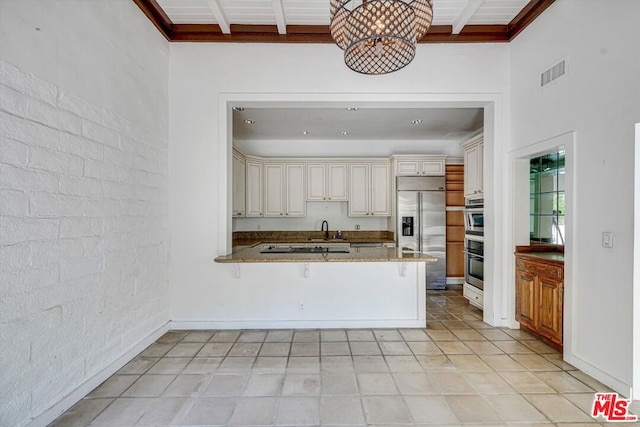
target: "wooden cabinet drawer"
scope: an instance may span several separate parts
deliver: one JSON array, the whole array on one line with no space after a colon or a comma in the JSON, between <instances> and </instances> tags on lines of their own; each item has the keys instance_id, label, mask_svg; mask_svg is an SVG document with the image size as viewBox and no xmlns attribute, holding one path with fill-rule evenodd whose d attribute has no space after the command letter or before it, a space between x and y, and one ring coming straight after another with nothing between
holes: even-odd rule
<instances>
[{"instance_id":1,"label":"wooden cabinet drawer","mask_svg":"<svg viewBox=\"0 0 640 427\"><path fill-rule=\"evenodd\" d=\"M522 270L526 270L536 275L558 279L563 279L563 267L551 264L536 261L532 261L521 258L523 257L518 257L516 263L516 267Z\"/></svg>"}]
</instances>

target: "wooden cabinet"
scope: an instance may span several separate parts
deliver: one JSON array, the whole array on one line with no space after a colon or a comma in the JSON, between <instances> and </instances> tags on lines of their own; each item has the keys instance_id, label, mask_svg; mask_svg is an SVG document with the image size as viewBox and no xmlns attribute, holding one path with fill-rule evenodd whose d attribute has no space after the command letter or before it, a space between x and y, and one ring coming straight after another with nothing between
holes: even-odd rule
<instances>
[{"instance_id":1,"label":"wooden cabinet","mask_svg":"<svg viewBox=\"0 0 640 427\"><path fill-rule=\"evenodd\" d=\"M305 216L306 212L306 207L304 169L304 164L278 164L264 163L264 170L265 196L264 213L264 217Z\"/></svg>"},{"instance_id":2,"label":"wooden cabinet","mask_svg":"<svg viewBox=\"0 0 640 427\"><path fill-rule=\"evenodd\" d=\"M263 207L262 178L262 164L263 163L251 160L246 160L246 217L258 217L263 216L262 205Z\"/></svg>"},{"instance_id":3,"label":"wooden cabinet","mask_svg":"<svg viewBox=\"0 0 640 427\"><path fill-rule=\"evenodd\" d=\"M483 140L483 135L478 135L467 142L463 144L464 154L464 196L468 198L481 197L483 196L483 151L484 147Z\"/></svg>"},{"instance_id":4,"label":"wooden cabinet","mask_svg":"<svg viewBox=\"0 0 640 427\"><path fill-rule=\"evenodd\" d=\"M539 335L557 348L561 348L562 344L563 312L564 268L561 262L550 260L545 257L535 256L530 253L516 253L516 319L525 328Z\"/></svg>"},{"instance_id":5,"label":"wooden cabinet","mask_svg":"<svg viewBox=\"0 0 640 427\"><path fill-rule=\"evenodd\" d=\"M347 201L348 197L347 190L347 164L320 163L307 165L307 200L312 201Z\"/></svg>"},{"instance_id":6,"label":"wooden cabinet","mask_svg":"<svg viewBox=\"0 0 640 427\"><path fill-rule=\"evenodd\" d=\"M349 164L349 216L391 216L391 195L390 164L386 163L362 163L362 164Z\"/></svg>"},{"instance_id":7,"label":"wooden cabinet","mask_svg":"<svg viewBox=\"0 0 640 427\"><path fill-rule=\"evenodd\" d=\"M463 186L464 166L460 164L451 164L446 166L446 271L447 278L457 278L461 280L464 278L464 237L465 233L464 226L464 205Z\"/></svg>"},{"instance_id":8,"label":"wooden cabinet","mask_svg":"<svg viewBox=\"0 0 640 427\"><path fill-rule=\"evenodd\" d=\"M245 196L246 178L246 170L245 159L238 153L234 152L232 160L232 215L235 217L244 217L246 204Z\"/></svg>"},{"instance_id":9,"label":"wooden cabinet","mask_svg":"<svg viewBox=\"0 0 640 427\"><path fill-rule=\"evenodd\" d=\"M396 176L441 176L445 175L445 157L441 156L398 155L393 156Z\"/></svg>"}]
</instances>

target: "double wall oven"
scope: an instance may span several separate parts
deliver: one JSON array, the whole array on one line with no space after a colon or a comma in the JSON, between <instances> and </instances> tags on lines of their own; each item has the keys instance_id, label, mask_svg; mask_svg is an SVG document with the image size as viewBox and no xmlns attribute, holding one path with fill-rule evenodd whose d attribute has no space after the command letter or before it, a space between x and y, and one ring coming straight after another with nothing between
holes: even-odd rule
<instances>
[{"instance_id":1,"label":"double wall oven","mask_svg":"<svg viewBox=\"0 0 640 427\"><path fill-rule=\"evenodd\" d=\"M470 285L480 290L483 290L484 272L484 234L483 230L484 222L484 199L478 199L476 200L468 200L464 212L465 224L465 282Z\"/></svg>"}]
</instances>

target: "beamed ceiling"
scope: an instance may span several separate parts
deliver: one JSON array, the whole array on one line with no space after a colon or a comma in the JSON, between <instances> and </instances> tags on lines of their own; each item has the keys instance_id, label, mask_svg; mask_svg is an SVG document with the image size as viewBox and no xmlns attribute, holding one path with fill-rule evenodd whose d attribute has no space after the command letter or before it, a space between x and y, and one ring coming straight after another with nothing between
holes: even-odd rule
<instances>
[{"instance_id":1,"label":"beamed ceiling","mask_svg":"<svg viewBox=\"0 0 640 427\"><path fill-rule=\"evenodd\" d=\"M298 43L333 43L329 30L329 0L133 0L169 41ZM430 31L418 42L425 43L488 42L509 42L556 0L434 0L434 19Z\"/></svg>"}]
</instances>

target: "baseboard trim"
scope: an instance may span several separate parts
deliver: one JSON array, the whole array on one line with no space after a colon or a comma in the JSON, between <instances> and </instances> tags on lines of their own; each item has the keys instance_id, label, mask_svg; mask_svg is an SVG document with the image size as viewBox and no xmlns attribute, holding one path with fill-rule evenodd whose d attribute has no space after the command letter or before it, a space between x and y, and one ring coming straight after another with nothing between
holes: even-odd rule
<instances>
[{"instance_id":1,"label":"baseboard trim","mask_svg":"<svg viewBox=\"0 0 640 427\"><path fill-rule=\"evenodd\" d=\"M464 277L447 277L446 280L446 284L464 284Z\"/></svg>"},{"instance_id":2,"label":"baseboard trim","mask_svg":"<svg viewBox=\"0 0 640 427\"><path fill-rule=\"evenodd\" d=\"M166 323L157 329L130 348L106 367L85 381L61 400L45 411L30 421L28 425L32 427L44 427L52 422L112 375L124 366L143 350L154 342L169 330L169 323Z\"/></svg>"},{"instance_id":3,"label":"baseboard trim","mask_svg":"<svg viewBox=\"0 0 640 427\"><path fill-rule=\"evenodd\" d=\"M199 321L174 321L170 322L170 330L199 330L222 329L316 329L347 328L424 328L426 319L410 319L408 320L358 320L348 321L344 320L334 321L329 320L305 321Z\"/></svg>"},{"instance_id":4,"label":"baseboard trim","mask_svg":"<svg viewBox=\"0 0 640 427\"><path fill-rule=\"evenodd\" d=\"M592 377L606 386L609 387L629 399L632 394L632 390L631 386L609 375L598 368L578 357L571 354L565 354L565 361ZM596 390L597 392L601 390Z\"/></svg>"}]
</instances>

